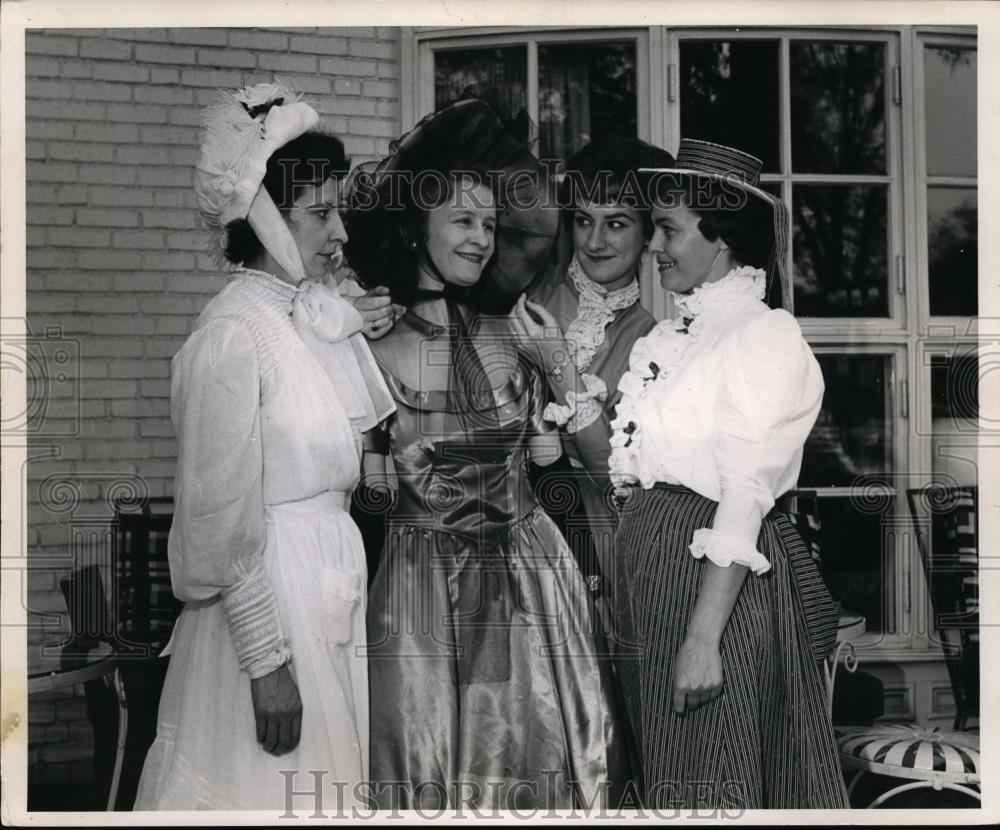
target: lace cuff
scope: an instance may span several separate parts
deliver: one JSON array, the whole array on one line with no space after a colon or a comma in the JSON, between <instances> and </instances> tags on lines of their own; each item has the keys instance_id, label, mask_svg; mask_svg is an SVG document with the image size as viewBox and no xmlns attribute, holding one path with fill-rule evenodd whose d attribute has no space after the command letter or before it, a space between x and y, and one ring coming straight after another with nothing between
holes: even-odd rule
<instances>
[{"instance_id":1,"label":"lace cuff","mask_svg":"<svg viewBox=\"0 0 1000 830\"><path fill-rule=\"evenodd\" d=\"M734 563L747 566L758 577L770 570L771 564L753 545L737 535L730 534L703 527L695 532L689 549L693 556L699 559L706 556L715 564L721 567L728 567Z\"/></svg>"},{"instance_id":2,"label":"lace cuff","mask_svg":"<svg viewBox=\"0 0 1000 830\"><path fill-rule=\"evenodd\" d=\"M586 389L581 393L571 391L566 394L566 404L562 405L552 402L547 405L543 412L543 419L555 422L558 427L566 427L569 432L575 432L586 427L600 415L602 408L598 402L607 399L607 388L603 380L596 376L588 373L581 373L580 377Z\"/></svg>"},{"instance_id":3,"label":"lace cuff","mask_svg":"<svg viewBox=\"0 0 1000 830\"><path fill-rule=\"evenodd\" d=\"M283 634L275 598L266 576L262 563L258 563L251 573L243 580L222 592L222 604L225 617L241 668L253 679L264 676L290 660L291 653Z\"/></svg>"}]
</instances>

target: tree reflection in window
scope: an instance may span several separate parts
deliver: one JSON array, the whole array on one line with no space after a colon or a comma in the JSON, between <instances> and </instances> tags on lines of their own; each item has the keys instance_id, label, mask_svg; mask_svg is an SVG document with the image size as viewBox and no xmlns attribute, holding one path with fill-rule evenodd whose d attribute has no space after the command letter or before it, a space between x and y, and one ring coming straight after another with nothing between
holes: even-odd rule
<instances>
[{"instance_id":1,"label":"tree reflection in window","mask_svg":"<svg viewBox=\"0 0 1000 830\"><path fill-rule=\"evenodd\" d=\"M487 90L510 118L527 118L527 82L526 78L527 50L525 46L508 47L449 50L436 51L434 57L435 81L435 107L439 108L462 97L470 90Z\"/></svg>"},{"instance_id":2,"label":"tree reflection in window","mask_svg":"<svg viewBox=\"0 0 1000 830\"><path fill-rule=\"evenodd\" d=\"M977 191L972 188L929 187L927 193L930 310L932 315L974 315L978 313L978 218Z\"/></svg>"},{"instance_id":3,"label":"tree reflection in window","mask_svg":"<svg viewBox=\"0 0 1000 830\"><path fill-rule=\"evenodd\" d=\"M887 188L883 185L815 185L795 184L793 190L794 308L797 317L883 317L888 315L887 232Z\"/></svg>"},{"instance_id":4,"label":"tree reflection in window","mask_svg":"<svg viewBox=\"0 0 1000 830\"><path fill-rule=\"evenodd\" d=\"M886 173L885 84L885 43L839 43L792 41L790 45L792 158L794 172L801 173L843 174L882 174Z\"/></svg>"}]
</instances>

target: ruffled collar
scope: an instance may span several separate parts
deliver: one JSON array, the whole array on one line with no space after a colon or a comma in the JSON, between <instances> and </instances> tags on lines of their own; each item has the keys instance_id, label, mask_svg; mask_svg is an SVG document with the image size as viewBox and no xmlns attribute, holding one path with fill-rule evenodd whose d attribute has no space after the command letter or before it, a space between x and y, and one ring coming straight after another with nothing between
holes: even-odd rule
<instances>
[{"instance_id":1,"label":"ruffled collar","mask_svg":"<svg viewBox=\"0 0 1000 830\"><path fill-rule=\"evenodd\" d=\"M675 302L684 315L698 319L699 315L710 313L731 313L754 309L762 302L766 292L766 274L764 270L750 266L740 266L732 270L718 281L705 283L695 288L688 295L671 292Z\"/></svg>"},{"instance_id":2,"label":"ruffled collar","mask_svg":"<svg viewBox=\"0 0 1000 830\"><path fill-rule=\"evenodd\" d=\"M605 342L607 326L613 321L616 312L628 308L638 301L640 294L636 278L626 287L610 292L603 286L590 279L574 255L568 269L568 275L578 293L577 315L567 328L566 333L567 346L573 357L578 371L583 372L588 368L599 347Z\"/></svg>"}]
</instances>

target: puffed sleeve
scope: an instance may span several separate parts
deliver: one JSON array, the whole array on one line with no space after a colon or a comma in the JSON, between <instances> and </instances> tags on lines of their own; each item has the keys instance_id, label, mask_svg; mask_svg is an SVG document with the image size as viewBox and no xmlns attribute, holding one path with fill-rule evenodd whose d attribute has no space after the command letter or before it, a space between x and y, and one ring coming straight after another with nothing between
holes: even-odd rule
<instances>
[{"instance_id":1,"label":"puffed sleeve","mask_svg":"<svg viewBox=\"0 0 1000 830\"><path fill-rule=\"evenodd\" d=\"M819 366L793 317L783 310L773 310L757 318L722 343L722 384L717 413L718 437L715 456L720 482L720 500L712 527L696 531L690 550L697 557L705 556L722 567L735 562L749 567L758 575L770 570L770 562L755 548L763 517L773 507L776 497L794 486L801 466L803 447L820 409L824 386Z\"/></svg>"},{"instance_id":2,"label":"puffed sleeve","mask_svg":"<svg viewBox=\"0 0 1000 830\"><path fill-rule=\"evenodd\" d=\"M173 361L172 414L179 447L176 481L176 508L168 547L174 593L183 601L206 600L221 595L224 613L242 669L252 678L263 676L288 661L290 655L272 590L264 569L265 525L263 499L263 461L260 430L260 401L261 377L257 351L250 333L242 321L225 317L209 320L196 331Z\"/></svg>"}]
</instances>

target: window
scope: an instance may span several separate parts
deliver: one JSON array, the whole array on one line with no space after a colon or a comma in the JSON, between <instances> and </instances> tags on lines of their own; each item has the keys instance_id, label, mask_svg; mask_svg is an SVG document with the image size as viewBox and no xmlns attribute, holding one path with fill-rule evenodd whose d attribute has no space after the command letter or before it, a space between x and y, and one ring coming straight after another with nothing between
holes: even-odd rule
<instances>
[{"instance_id":1,"label":"window","mask_svg":"<svg viewBox=\"0 0 1000 830\"><path fill-rule=\"evenodd\" d=\"M645 136L649 117L641 105L643 88L648 72L642 57L645 51L645 33L605 31L597 32L546 32L457 38L440 34L421 41L428 70L433 72L433 100L422 99L416 118L473 90L498 103L510 117L526 114L538 129L538 154L543 158L564 161L592 139L611 135Z\"/></svg>"}]
</instances>

